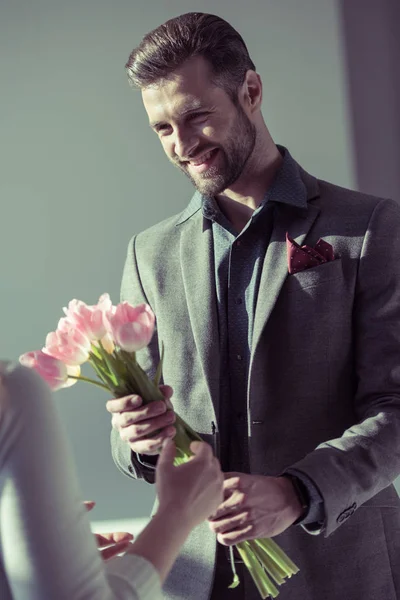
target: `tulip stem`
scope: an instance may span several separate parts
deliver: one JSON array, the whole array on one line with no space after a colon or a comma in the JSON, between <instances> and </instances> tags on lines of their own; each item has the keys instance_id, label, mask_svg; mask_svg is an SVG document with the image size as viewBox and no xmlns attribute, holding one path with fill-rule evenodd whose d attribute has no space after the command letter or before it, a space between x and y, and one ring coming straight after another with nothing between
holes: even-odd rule
<instances>
[{"instance_id":1,"label":"tulip stem","mask_svg":"<svg viewBox=\"0 0 400 600\"><path fill-rule=\"evenodd\" d=\"M108 386L107 386L97 381L87 377L83 376L78 376L68 375L68 378L73 379L80 380L96 385L101 388L107 390L109 393L110 389Z\"/></svg>"}]
</instances>

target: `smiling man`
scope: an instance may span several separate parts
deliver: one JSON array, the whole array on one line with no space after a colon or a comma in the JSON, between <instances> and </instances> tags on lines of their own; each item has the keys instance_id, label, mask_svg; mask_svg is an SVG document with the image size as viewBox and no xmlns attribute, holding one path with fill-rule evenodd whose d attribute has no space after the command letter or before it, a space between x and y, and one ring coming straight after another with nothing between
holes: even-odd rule
<instances>
[{"instance_id":1,"label":"smiling man","mask_svg":"<svg viewBox=\"0 0 400 600\"><path fill-rule=\"evenodd\" d=\"M258 591L238 558L234 557L242 584L234 590L227 589L232 577L228 547L242 540L273 536L302 570L279 591L281 600L394 600L400 598L400 500L391 482L400 474L400 207L393 201L364 195L321 181L304 171L285 148L274 143L261 113L262 83L242 38L227 22L213 15L191 13L172 19L148 34L128 58L127 71L131 83L140 88L148 119L169 160L189 177L196 191L186 210L133 237L129 245L122 283L122 299L134 304L147 302L156 314L157 330L149 347L137 355L146 372L154 374L164 344L164 390L166 401L144 406L137 396L111 400L106 406L112 414L112 453L117 466L128 475L152 483L161 439L175 436L175 410L214 447L225 472L225 500L210 520L193 532L165 585L165 597L171 600L258 600Z\"/></svg>"},{"instance_id":2,"label":"smiling man","mask_svg":"<svg viewBox=\"0 0 400 600\"><path fill-rule=\"evenodd\" d=\"M158 135L169 160L186 174L200 193L206 196L217 196L237 181L249 159L253 156L256 142L256 128L238 102L233 103L224 89L212 84L212 66L202 57L194 57L186 61L163 86L151 87L143 89L143 101L150 120L150 125ZM257 86L257 75L253 73L254 82Z\"/></svg>"}]
</instances>

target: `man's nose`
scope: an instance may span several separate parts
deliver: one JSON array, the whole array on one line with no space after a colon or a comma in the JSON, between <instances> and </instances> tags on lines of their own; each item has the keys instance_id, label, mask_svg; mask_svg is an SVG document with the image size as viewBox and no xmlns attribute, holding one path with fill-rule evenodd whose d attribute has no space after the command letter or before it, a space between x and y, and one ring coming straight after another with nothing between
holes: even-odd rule
<instances>
[{"instance_id":1,"label":"man's nose","mask_svg":"<svg viewBox=\"0 0 400 600\"><path fill-rule=\"evenodd\" d=\"M197 137L192 132L180 130L175 131L174 149L175 155L181 160L186 160L190 158L193 154L198 143Z\"/></svg>"}]
</instances>

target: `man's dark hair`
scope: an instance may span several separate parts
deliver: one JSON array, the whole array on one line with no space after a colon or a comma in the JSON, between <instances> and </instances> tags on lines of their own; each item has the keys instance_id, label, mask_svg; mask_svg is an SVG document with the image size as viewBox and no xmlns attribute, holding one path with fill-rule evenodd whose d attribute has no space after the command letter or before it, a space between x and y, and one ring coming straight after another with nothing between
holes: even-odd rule
<instances>
[{"instance_id":1,"label":"man's dark hair","mask_svg":"<svg viewBox=\"0 0 400 600\"><path fill-rule=\"evenodd\" d=\"M142 89L159 83L168 77L187 60L193 57L202 56L212 67L214 83L224 89L235 102L237 98L237 92L244 80L246 72L250 69L255 70L255 66L250 57L245 43L241 36L228 22L217 16L203 13L190 12L169 20L147 34L138 47L133 50L125 67L131 84Z\"/></svg>"}]
</instances>

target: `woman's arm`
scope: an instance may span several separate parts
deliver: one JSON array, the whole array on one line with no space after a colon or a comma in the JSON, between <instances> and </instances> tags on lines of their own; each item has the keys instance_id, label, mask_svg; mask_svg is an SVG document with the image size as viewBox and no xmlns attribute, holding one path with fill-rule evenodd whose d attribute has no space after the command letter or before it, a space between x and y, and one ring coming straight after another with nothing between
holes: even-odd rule
<instances>
[{"instance_id":1,"label":"woman's arm","mask_svg":"<svg viewBox=\"0 0 400 600\"><path fill-rule=\"evenodd\" d=\"M179 553L181 547L193 528L209 517L217 509L223 498L223 475L220 469L220 464L213 455L211 447L203 442L192 442L191 448L195 455L189 462L178 467L173 466L175 447L172 440L166 439L163 444L163 448L159 457L156 470L156 484L159 501L159 508L147 526L132 545L129 552L140 555L152 563L159 573L162 583L165 580Z\"/></svg>"},{"instance_id":2,"label":"woman's arm","mask_svg":"<svg viewBox=\"0 0 400 600\"><path fill-rule=\"evenodd\" d=\"M131 553L104 566L98 553L78 483L69 444L51 392L47 385L34 371L16 364L0 362L0 469L2 486L0 492L0 598L18 600L52 598L59 600L99 600L122 599L154 600L161 594L160 581L164 580L191 528L204 519L218 506L222 498L222 474L208 446L193 447L197 456L187 464L176 468L172 466L174 445L163 449L164 460L158 469L158 493L160 501L160 511L132 547Z\"/></svg>"}]
</instances>

